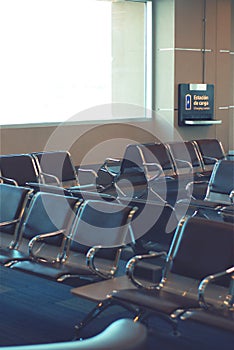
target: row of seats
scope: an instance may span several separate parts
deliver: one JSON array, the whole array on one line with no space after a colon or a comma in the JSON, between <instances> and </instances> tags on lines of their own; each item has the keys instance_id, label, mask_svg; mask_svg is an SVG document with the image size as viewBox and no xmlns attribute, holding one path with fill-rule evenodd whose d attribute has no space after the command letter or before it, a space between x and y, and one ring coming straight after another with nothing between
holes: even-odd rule
<instances>
[{"instance_id":1,"label":"row of seats","mask_svg":"<svg viewBox=\"0 0 234 350\"><path fill-rule=\"evenodd\" d=\"M220 206L229 205L233 199L233 161L224 159L218 161L213 157L214 153L218 158L218 151L214 151L214 144L220 152L219 157L224 156L222 145L216 139L212 140L204 140L184 142L183 146L180 142L163 144L158 143L146 144L136 144L127 146L123 160L122 158L120 169L114 177L109 185L103 186L97 190L93 188L91 193L89 182L84 189L78 186L69 187L55 186L53 182L49 184L39 183L33 178L25 183L36 191L46 191L69 196L82 197L85 189L85 197L97 199L97 194L109 201L114 201L116 197L121 201L130 201L131 205L136 205L145 208L146 202L150 207L156 202L158 207L160 203L163 208L172 206L167 211L172 211L175 215L171 214L166 216L167 221L171 216L177 216L178 220L185 213L188 207L191 214L195 211L221 209ZM69 173L70 167L75 171L69 153L64 151L54 152L41 152L36 154L18 155L7 155L0 158L1 169L5 168L5 176L8 170L8 179L18 178L16 174L20 171L25 175L27 169L24 163L21 163L22 159L30 160L30 164L39 164L39 167L32 166L33 169L38 168L44 176L64 180L69 178L63 175ZM165 171L170 168L164 164L171 164L168 148L174 151L174 157L178 153L175 159L182 164L188 165L188 161L185 160L183 150L190 150L190 159L192 159L192 150L197 154L195 143L200 145L204 159L208 158L207 162L215 162L212 170L209 174L209 180L207 177L207 170L197 173L200 179L196 180L190 173L182 176L175 172L175 168L170 165L171 173ZM194 188L199 192L201 187L203 193L201 201L193 196L194 192ZM148 176L149 168L156 166L158 170L156 174ZM205 148L213 150L213 153L205 156ZM143 236L146 232L144 229L143 232L137 233L135 237ZM104 165L105 169L112 175L111 169ZM150 220L145 218L139 222L144 222ZM228 210L229 217L231 217L232 211ZM24 178L23 183L31 178ZM194 166L188 169L195 169L195 161ZM155 230L155 224L151 227ZM152 157L146 159L146 156ZM32 159L35 163L31 163ZM55 174L59 174L59 178Z\"/></svg>"},{"instance_id":2,"label":"row of seats","mask_svg":"<svg viewBox=\"0 0 234 350\"><path fill-rule=\"evenodd\" d=\"M234 328L234 234L233 224L192 217L184 217L178 226L163 266L153 264L153 260L159 260L165 252L134 256L126 265L126 273L132 282L132 288L115 290L108 294L106 298L98 303L76 327L77 337L81 336L84 328L109 307L118 305L128 310L130 315L136 320L144 323L152 317L158 317L167 321L171 325L172 330L176 333L181 322L192 320L221 329L232 332ZM147 271L145 265L140 266L147 260ZM146 275L152 277L146 281ZM144 272L139 275L139 271Z\"/></svg>"},{"instance_id":3,"label":"row of seats","mask_svg":"<svg viewBox=\"0 0 234 350\"><path fill-rule=\"evenodd\" d=\"M113 181L110 187L105 189L105 192L112 193L116 192L120 195L127 196L132 192L134 197L142 198L148 195L146 188L156 195L172 203L181 198L187 198L186 184L193 182L203 181L203 186L194 187L194 196L199 199L203 199L206 193L207 185L215 163L219 160L227 158L221 143L214 138L209 140L197 140L181 142L131 144L126 147L124 155L121 160L110 158L105 161L102 169L113 177Z\"/></svg>"},{"instance_id":4,"label":"row of seats","mask_svg":"<svg viewBox=\"0 0 234 350\"><path fill-rule=\"evenodd\" d=\"M146 199L161 200L169 203L174 206L178 200L193 196L197 199L205 199L207 191L207 186L216 160L226 158L222 145L217 139L201 140L181 142L136 144L128 145L122 160L107 159L97 173L91 169L84 169L78 168L78 174L68 151L39 152L28 154L19 154L1 155L0 160L0 180L22 186L29 185L34 187L43 184L56 185L58 194L64 188L68 189L74 193L85 190L98 192L116 197L129 197ZM81 178L81 174L85 174L85 177Z\"/></svg>"},{"instance_id":5,"label":"row of seats","mask_svg":"<svg viewBox=\"0 0 234 350\"><path fill-rule=\"evenodd\" d=\"M226 158L222 145L217 139L210 139L208 140L197 140L181 142L134 144L127 146L122 160L107 159L97 173L91 169L84 169L78 168L78 174L68 151L35 152L30 154L18 154L4 155L0 157L0 178L6 182L14 183L23 186L29 183L57 185L57 187L68 188L73 191L88 190L100 192L115 196L125 196L139 198L157 197L174 205L177 200L188 197L188 191L186 186L191 183L199 182L199 186L195 185L191 193L195 198L204 199L207 190L207 186L214 163L219 159ZM81 174L85 174L85 177L81 178ZM88 173L92 177L87 177Z\"/></svg>"},{"instance_id":6,"label":"row of seats","mask_svg":"<svg viewBox=\"0 0 234 350\"><path fill-rule=\"evenodd\" d=\"M154 143L132 144L127 146L122 160L127 164L121 164L122 167L127 168L132 166L131 162L139 166L144 165L152 166L158 164L166 174L172 175L181 173L182 171L188 172L201 173L212 170L213 166L217 160L224 159L227 157L221 142L216 139L200 139L202 140L180 141L162 143L152 142ZM118 159L108 158L106 162L110 161L112 166L117 166Z\"/></svg>"},{"instance_id":7,"label":"row of seats","mask_svg":"<svg viewBox=\"0 0 234 350\"><path fill-rule=\"evenodd\" d=\"M209 156L207 153L206 165L213 165L208 169L202 168L206 173L191 171L193 175L192 181L187 185L202 184L204 179L208 180L203 200L189 198L189 216L182 219L178 225L166 257L166 261L162 269L162 274L158 274L158 266L152 265L151 273L147 272L154 284L146 284L138 273L139 269L146 275L145 265L140 268L141 263L146 261L159 260L165 253L155 253L136 256L128 261L126 272L136 289L114 291L109 297L97 305L84 320L77 325L77 336L90 321L110 306L117 304L131 311L136 319L144 322L151 316L167 317L176 333L179 321L187 319L193 320L231 331L234 329L233 304L234 263L233 226L234 165L232 160L228 160L224 153L218 158L214 157L214 149L211 145ZM132 155L127 157L129 167L134 166L131 161L134 159L136 173L140 166L148 176L148 185L153 186L149 183L154 183L159 180L161 170L150 178L149 169L153 166L158 167L158 153L154 160L152 156L160 147L166 154L166 147L160 144L132 145L125 151L131 151ZM169 176L174 179L180 173L168 165L170 161L164 161L165 166L163 176ZM215 220L209 220L209 212L215 211L222 214L222 218L229 223ZM183 152L179 151L178 164L186 163L186 159L182 158ZM212 288L209 282L216 282L220 285ZM127 178L128 169L118 173L117 178L125 172ZM227 275L232 276L228 283L223 277ZM184 197L175 204L184 203ZM118 182L115 187L124 194L122 188L118 189ZM226 293L223 288L226 282L227 286ZM124 168L122 160L119 166ZM133 155L133 149L135 153L135 159Z\"/></svg>"},{"instance_id":8,"label":"row of seats","mask_svg":"<svg viewBox=\"0 0 234 350\"><path fill-rule=\"evenodd\" d=\"M206 193L204 199L200 199L192 198L192 194L190 197L192 199L183 200L179 201L180 205L185 205L189 203L189 209L190 215L195 210L197 213L202 214L209 216L209 213L217 218L221 215L223 219L231 221L231 213L233 213L234 183L234 160L224 160L217 161L212 171L207 187ZM196 183L191 183L188 185L196 186L200 186L200 183L203 187L203 181Z\"/></svg>"},{"instance_id":9,"label":"row of seats","mask_svg":"<svg viewBox=\"0 0 234 350\"><path fill-rule=\"evenodd\" d=\"M0 184L1 214L1 242L0 259L1 263L15 268L28 269L38 269L38 263L47 261L57 267L52 278L57 278L70 269L74 256L78 257L79 253L84 257L90 247L97 245L114 247L114 243L119 248L129 243L133 249L130 255L137 252L145 253L151 250L158 251L168 251L174 236L175 230L179 221L174 210L170 206L152 202L146 202L139 200L129 201L123 198L121 202L110 201L98 196L89 198L90 193L86 193L87 197L79 197L65 196L44 192L38 192L32 196L32 189L23 187ZM128 230L121 230L121 220L128 221ZM119 258L118 248L115 255L111 249L110 256ZM111 229L113 236L105 235ZM229 215L225 220L230 222L231 209ZM131 220L127 217L131 211ZM107 251L103 256L108 257ZM85 231L90 227L88 234ZM115 227L108 226L112 223ZM48 273L52 275L50 268ZM62 267L62 271L57 271ZM44 274L46 269L42 269Z\"/></svg>"},{"instance_id":10,"label":"row of seats","mask_svg":"<svg viewBox=\"0 0 234 350\"><path fill-rule=\"evenodd\" d=\"M144 226L140 226L140 222L142 223L158 216L152 233L147 232L140 237L149 245L150 238L159 245L157 251L168 251L175 236L174 231L181 224L174 220L171 230L166 230L170 217L165 215L164 210L171 207L162 207L147 203L142 208L139 201L133 201L130 206L128 202L111 202L104 200L90 200L44 192L38 192L29 200L32 190L18 186L0 184L1 202L1 242L0 259L1 263L12 268L22 269L40 273L61 281L66 278L60 276L75 275L79 276L81 272L80 268L82 260L89 250L89 264L93 272L97 272L93 264L95 254L103 259L107 258L113 264L105 278L112 277L116 271L120 255L120 249L128 243L134 242L138 233L144 232ZM148 218L140 216L138 221L137 213L142 210L148 214ZM80 266L77 270L75 265L79 262ZM46 262L50 268L46 271ZM172 216L173 211L167 213ZM101 254L100 247L104 248ZM50 266L54 267L53 273ZM162 217L164 222L160 224ZM102 275L99 270L98 275Z\"/></svg>"},{"instance_id":11,"label":"row of seats","mask_svg":"<svg viewBox=\"0 0 234 350\"><path fill-rule=\"evenodd\" d=\"M173 142L164 144L152 143L133 145L127 146L125 153L121 162L121 169L118 168L118 173L128 173L130 168L138 166L140 167L144 166L147 173L150 172L149 167L157 167L157 171L163 171L167 174L172 175L178 174L184 171L189 172L195 172L199 174L209 171L207 167L214 164L218 160L226 157L222 144L216 139L202 140L179 142ZM111 166L108 165L109 159L104 162L99 174L90 169L78 168L78 174L70 154L66 151L45 151L43 152L35 152L28 154L18 154L2 155L0 158L0 171L1 177L14 181L19 185L24 185L28 182L50 183L64 186L62 187L81 186L77 175L84 172L87 178L87 172L93 176L97 184L104 186L110 182L110 176L116 175L116 172L111 171ZM113 171L113 165L114 160L111 159L112 169Z\"/></svg>"},{"instance_id":12,"label":"row of seats","mask_svg":"<svg viewBox=\"0 0 234 350\"><path fill-rule=\"evenodd\" d=\"M0 160L0 172L2 180L11 184L15 184L21 186L25 186L28 182L39 183L48 183L52 185L60 186L64 187L79 186L78 176L70 154L68 151L52 151L50 152L37 152L25 154L13 154L1 155Z\"/></svg>"},{"instance_id":13,"label":"row of seats","mask_svg":"<svg viewBox=\"0 0 234 350\"><path fill-rule=\"evenodd\" d=\"M231 159L222 159L216 161L211 172L208 179L202 176L200 180L196 180L189 175L184 176L170 175L157 176L147 181L145 173L139 165L139 171L133 166L121 174L116 175L114 183L112 187L106 188L104 192L114 196L114 191L118 192L118 198L137 198L147 202L151 201L165 203L171 205L179 220L185 213L192 215L201 215L210 218L223 219L232 220L233 210L229 207L233 205L234 191L234 161ZM161 144L153 144L150 149L155 151L160 148L166 147ZM137 145L129 145L129 149L136 151L141 146ZM202 198L193 194L203 192ZM146 164L152 166L152 160ZM136 171L142 175L135 176ZM140 176L142 177L142 182L138 181ZM123 179L127 180L123 185Z\"/></svg>"},{"instance_id":14,"label":"row of seats","mask_svg":"<svg viewBox=\"0 0 234 350\"><path fill-rule=\"evenodd\" d=\"M153 281L148 280L137 272L142 262L153 259L159 259L161 254L152 253L148 255L135 256L127 263L126 270L127 275L133 283L132 289L116 290L111 293L103 300L98 302L95 308L76 326L77 338L81 337L83 329L92 321L109 307L116 305L126 308L129 313L129 317L134 317L134 322L127 320L120 320L109 327L102 334L84 341L73 340L65 343L31 345L24 347L11 347L10 350L20 350L24 348L29 350L44 349L60 349L64 346L68 349L85 349L87 345L95 349L97 345L101 348L117 348L121 345L121 349L142 349L147 348L147 330L143 324L151 317L161 318L166 320L176 334L181 323L193 321L197 322L201 325L210 325L218 330L233 333L234 319L234 295L233 291L234 277L234 235L233 226L228 223L218 223L210 220L193 217L185 217L178 226L164 265ZM116 342L116 333L114 329L119 333L121 331L121 341ZM124 325L127 331L121 330ZM150 266L154 270L155 264Z\"/></svg>"},{"instance_id":15,"label":"row of seats","mask_svg":"<svg viewBox=\"0 0 234 350\"><path fill-rule=\"evenodd\" d=\"M101 279L107 279L112 277L117 273L121 250L127 243L129 227L137 208L127 205L100 200L82 200L74 197L70 197L44 192L38 192L29 200L31 190L27 188L5 184L0 184L1 204L2 209L1 213L0 250L0 263L5 266L26 271L59 281L74 277L77 285L91 282Z\"/></svg>"},{"instance_id":16,"label":"row of seats","mask_svg":"<svg viewBox=\"0 0 234 350\"><path fill-rule=\"evenodd\" d=\"M21 200L24 209L16 209L17 215L11 220L7 215L1 219L1 244L0 255L2 262L6 266L53 279L62 282L75 278L75 286L108 279L115 276L120 259L120 248L126 247L126 242L130 242L136 253L140 242L140 255L127 259L126 274L134 284L131 290L118 290L98 304L76 328L78 338L86 325L109 306L118 304L129 310L136 320L144 322L151 315L166 318L176 333L179 321L190 320L215 326L228 331L233 330L234 241L233 233L233 160L216 160L209 175L205 200L196 199L187 203L184 196L173 205L168 204L168 198L163 198L160 192L149 198L142 196L142 192L130 196L122 189L129 189L129 185L119 186L119 171L113 176L112 183L98 188L98 192L83 192L79 189L65 188L45 184L35 187L25 187L0 184L1 204L11 203L3 197L4 191L12 194L18 190L24 194ZM152 182L174 181L177 174L164 173L159 166L152 177L147 180L147 189ZM144 165L155 167L156 163L143 161L143 171L138 171L138 163L132 162L126 177L131 179L131 172L137 163L136 171L137 175L146 174ZM211 220L207 214L211 210L222 214L222 220ZM188 206L187 216L181 218L177 210L178 205ZM127 220L128 230L119 230L123 211ZM145 147L137 145L128 147L141 152ZM149 244L153 240L157 245L153 252ZM183 171L182 178L186 178L186 184L191 184L187 177ZM56 188L62 190L59 194L51 193ZM119 215L114 220L112 214L116 214L116 207ZM10 214L11 205L4 212ZM62 206L64 216L59 214ZM157 149L160 144L152 144ZM108 235L115 231L116 236ZM117 196L111 189L117 190ZM156 219L148 225L151 219ZM16 260L11 254L16 254ZM52 197L57 198L53 203ZM57 215L53 219L54 211ZM158 225L162 219L162 226Z\"/></svg>"},{"instance_id":17,"label":"row of seats","mask_svg":"<svg viewBox=\"0 0 234 350\"><path fill-rule=\"evenodd\" d=\"M119 195L117 200L123 204L129 203L132 206L138 206L137 217L132 224L135 239L134 252L141 253L146 252L151 249L157 250L168 250L176 226L180 218L187 213L191 215L197 214L211 218L215 216L222 219L220 214L226 219L232 220L233 216L233 210L229 208L233 198L233 190L234 164L233 160L228 160L224 159L216 162L211 174L208 184L204 181L207 188L205 196L203 200L191 200L191 195L178 200L173 206L165 200L156 192L157 195L142 197L127 196ZM65 189L62 187L45 184L32 183L28 183L34 192L42 191L55 193L82 199L100 199L112 202L116 200L116 197L108 185L105 190L97 192L93 191L84 191L73 187ZM198 183L191 182L187 185L198 186L203 185L203 180ZM162 188L162 181L154 181L159 183ZM131 257L128 253L127 258ZM171 234L165 234L166 231Z\"/></svg>"},{"instance_id":18,"label":"row of seats","mask_svg":"<svg viewBox=\"0 0 234 350\"><path fill-rule=\"evenodd\" d=\"M126 207L138 208L130 225L131 230L126 238L127 244L123 251L121 256L123 260L127 260L136 253L145 253L152 249L157 251L168 250L179 219L177 214L173 207L164 202L148 201L137 199L120 198L118 199L106 194L91 192L74 192L66 191L66 198L73 203L86 201L104 202L102 207L116 203ZM33 188L18 186L14 186L3 184L0 186L1 194L1 205L6 209L2 211L2 221L9 223L4 227L2 222L1 236L1 245L7 246L8 245L12 248L17 247L16 242L18 238L14 240L9 234L9 224L12 219L21 222L25 219L25 215L20 221L17 215L22 215L22 210L17 209L18 197L22 196L24 198L26 194L32 202L30 208L34 203L37 193L38 197L37 202L44 206L45 199L41 200L39 199L48 197L47 201L51 200L55 200L64 196L64 190L58 187L46 185L40 185ZM34 230L32 234L44 232L46 227L39 228L42 219L46 224L46 218L40 217L42 210L37 214L39 205L34 204L33 209L35 213L33 219L37 224L33 224ZM8 260L12 260L19 253L15 253L11 249L9 252L10 256ZM58 213L53 213L59 217L60 207L57 209ZM106 222L104 214L99 218ZM4 207L5 202L9 203L8 207ZM20 209L23 201L19 202ZM66 212L65 207L63 213L63 217ZM19 231L18 225L16 226L17 232ZM40 216L38 221L36 215ZM56 203L55 208L60 204ZM52 195L56 195L54 199ZM52 226L51 231L54 231ZM65 204L61 199L60 201Z\"/></svg>"},{"instance_id":19,"label":"row of seats","mask_svg":"<svg viewBox=\"0 0 234 350\"><path fill-rule=\"evenodd\" d=\"M111 279L116 274L120 257L120 251L126 244L126 238L137 211L137 207L105 201L85 200L43 192L38 192L31 198L28 207L26 202L32 190L16 186L1 184L0 189L2 203L11 203L10 207L5 212L5 221L2 212L0 261L4 266L35 274L61 282L74 277L76 286L107 279ZM174 326L176 318L189 314L190 309L210 308L210 297L215 306L233 308L233 283L221 278L225 275L232 276L234 261L234 233L232 223L219 222L197 217L188 216L180 220L169 246L168 252L163 251L135 256L129 260L126 266L127 275L138 289L127 291L118 291L102 302L105 306L119 301L122 305L125 301L129 310L129 304L133 304L130 309L135 313L141 305L141 311L138 318L142 315L153 308L156 313L166 314ZM221 279L222 288L216 287L206 302L204 291L208 282L214 282L216 278ZM83 322L77 327L78 331L94 316L92 311ZM165 257L165 263L158 265L149 261ZM10 219L10 211L19 213ZM14 197L18 198L18 205L14 205ZM95 315L102 311L102 307L97 311L95 307ZM140 266L145 259L149 263ZM14 230L14 224L19 226ZM149 281L145 280L150 275Z\"/></svg>"},{"instance_id":20,"label":"row of seats","mask_svg":"<svg viewBox=\"0 0 234 350\"><path fill-rule=\"evenodd\" d=\"M34 193L31 188L6 184L0 184L0 263L7 267L15 268L30 273L63 282L72 277L75 279L75 285L90 283L99 280L113 278L117 272L121 250L125 245L126 233L136 209L129 206L94 200L83 200L53 193L41 192ZM147 328L142 324L134 322L130 319L119 319L111 324L99 334L84 341L73 340L59 343L39 344L0 347L4 349L15 350L26 349L30 350L87 349L105 349L142 350L147 348L148 340ZM19 265L22 264L31 265L32 269ZM103 240L103 247L99 246ZM97 247L92 245L99 243ZM118 338L121 332L121 339Z\"/></svg>"}]
</instances>

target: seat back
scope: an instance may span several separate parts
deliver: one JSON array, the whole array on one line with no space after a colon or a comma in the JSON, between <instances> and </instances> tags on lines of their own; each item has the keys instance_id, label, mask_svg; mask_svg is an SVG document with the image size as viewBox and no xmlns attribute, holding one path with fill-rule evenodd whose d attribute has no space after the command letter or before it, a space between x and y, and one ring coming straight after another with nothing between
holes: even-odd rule
<instances>
[{"instance_id":1,"label":"seat back","mask_svg":"<svg viewBox=\"0 0 234 350\"><path fill-rule=\"evenodd\" d=\"M127 146L124 154L119 173L114 179L115 186L118 192L128 197L136 198L147 197L148 183L151 179L161 175L169 175L173 176L176 175L173 161L169 152L163 143L146 143L144 144L131 144Z\"/></svg>"},{"instance_id":2,"label":"seat back","mask_svg":"<svg viewBox=\"0 0 234 350\"><path fill-rule=\"evenodd\" d=\"M176 228L178 223L178 219L175 211L169 204L155 201L143 200L137 199L133 199L129 204L129 205L138 207L138 209L131 224L131 227L134 235L135 241L132 245L135 254L144 254L149 251L168 251ZM129 200L122 198L120 200L123 204L127 205Z\"/></svg>"},{"instance_id":3,"label":"seat back","mask_svg":"<svg viewBox=\"0 0 234 350\"><path fill-rule=\"evenodd\" d=\"M226 156L222 143L219 140L215 139L202 139L198 140L194 140L194 142L200 152L202 156L203 161L205 169L210 170L208 169L212 169L217 160L224 159Z\"/></svg>"},{"instance_id":4,"label":"seat back","mask_svg":"<svg viewBox=\"0 0 234 350\"><path fill-rule=\"evenodd\" d=\"M176 173L178 174L183 173L198 172L202 172L203 170L202 161L198 151L192 141L186 141L182 142L170 142L166 144L173 158L176 168Z\"/></svg>"},{"instance_id":5,"label":"seat back","mask_svg":"<svg viewBox=\"0 0 234 350\"><path fill-rule=\"evenodd\" d=\"M99 246L105 249L98 255L101 255L112 260L114 259L113 252L118 248L122 247L127 243L126 239L129 226L136 209L126 205L117 203L109 202L102 200L86 200L80 207L74 226L72 235L71 250L75 250L79 249L79 251L86 253L89 248L95 246Z\"/></svg>"},{"instance_id":6,"label":"seat back","mask_svg":"<svg viewBox=\"0 0 234 350\"><path fill-rule=\"evenodd\" d=\"M142 153L142 161L143 163L154 164L159 164L164 172L165 175L175 175L175 166L173 162L173 160L165 144L161 143L146 143L144 144L140 144L139 147L141 149ZM156 169L152 166L148 165L147 169L149 173L151 169L153 171Z\"/></svg>"},{"instance_id":7,"label":"seat back","mask_svg":"<svg viewBox=\"0 0 234 350\"><path fill-rule=\"evenodd\" d=\"M1 207L0 214L0 247L6 247L11 241L16 239L17 232L18 226L19 228L20 221L23 216L29 195L33 191L28 188L17 186L13 186L5 184L0 184L0 209Z\"/></svg>"},{"instance_id":8,"label":"seat back","mask_svg":"<svg viewBox=\"0 0 234 350\"><path fill-rule=\"evenodd\" d=\"M147 181L143 166L141 157L138 149L137 144L130 144L126 147L123 158L121 162L119 172L113 179L115 190L111 192L108 188L106 193L108 193L122 197L124 196L131 197L138 197L144 195L147 191Z\"/></svg>"},{"instance_id":9,"label":"seat back","mask_svg":"<svg viewBox=\"0 0 234 350\"><path fill-rule=\"evenodd\" d=\"M175 274L201 281L206 276L224 271L234 265L234 234L233 225L229 223L214 221L196 217L188 217L179 225L174 237L167 259L167 266L170 270L169 274ZM224 278L218 282L223 285L227 285L227 280Z\"/></svg>"},{"instance_id":10,"label":"seat back","mask_svg":"<svg viewBox=\"0 0 234 350\"><path fill-rule=\"evenodd\" d=\"M40 174L36 165L34 158L29 154L10 154L8 155L4 155L0 156L0 171L2 176L6 178L13 179L16 181L19 186L24 186L28 182L40 182Z\"/></svg>"},{"instance_id":11,"label":"seat back","mask_svg":"<svg viewBox=\"0 0 234 350\"><path fill-rule=\"evenodd\" d=\"M217 162L214 167L211 175L207 190L206 196L206 200L227 204L231 204L230 194L234 187L234 160L229 160L224 159Z\"/></svg>"},{"instance_id":12,"label":"seat back","mask_svg":"<svg viewBox=\"0 0 234 350\"><path fill-rule=\"evenodd\" d=\"M47 151L49 152L43 151L45 152L38 152L32 154L36 162L38 168L43 175L44 181L46 183L60 185L64 187L69 187L78 184L78 180L75 168L72 162L71 156L68 151Z\"/></svg>"},{"instance_id":13,"label":"seat back","mask_svg":"<svg viewBox=\"0 0 234 350\"><path fill-rule=\"evenodd\" d=\"M146 173L145 163L151 164L159 164L163 170L165 174L175 175L175 170L173 160L166 146L162 143L156 143L152 143L138 144L131 144L127 146L121 165L120 172L121 174L125 174L127 175L133 173ZM147 168L149 172L151 167L149 164ZM152 166L152 171L155 171L155 167Z\"/></svg>"},{"instance_id":14,"label":"seat back","mask_svg":"<svg viewBox=\"0 0 234 350\"><path fill-rule=\"evenodd\" d=\"M42 256L44 250L47 251L48 246L54 246L63 248L63 245L67 239L67 235L69 235L70 229L74 219L77 203L77 199L56 194L50 193L38 192L32 199L25 219L21 229L19 242L17 249L23 252L27 252L29 241L36 236L45 234L49 234L61 230L65 230L64 234L57 235L53 237L45 238L42 244L39 241L40 247L38 251Z\"/></svg>"},{"instance_id":15,"label":"seat back","mask_svg":"<svg viewBox=\"0 0 234 350\"><path fill-rule=\"evenodd\" d=\"M126 186L132 186L145 185L147 184L147 180L144 172L144 168L142 163L142 159L137 146L136 144L130 144L126 147L125 151L121 164L119 173L117 177L115 179L115 183L116 183L121 181L123 185L121 186L125 186L124 181L124 180L128 180Z\"/></svg>"},{"instance_id":16,"label":"seat back","mask_svg":"<svg viewBox=\"0 0 234 350\"><path fill-rule=\"evenodd\" d=\"M126 148L124 154L120 167L119 175L129 175L137 173L141 173L144 171L142 163L142 159L137 147L137 144L128 144Z\"/></svg>"}]
</instances>

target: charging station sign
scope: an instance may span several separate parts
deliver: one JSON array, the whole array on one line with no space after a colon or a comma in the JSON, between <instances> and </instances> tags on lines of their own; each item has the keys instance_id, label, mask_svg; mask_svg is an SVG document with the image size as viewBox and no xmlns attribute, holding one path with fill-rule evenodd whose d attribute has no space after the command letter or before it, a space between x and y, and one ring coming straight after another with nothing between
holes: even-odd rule
<instances>
[{"instance_id":1,"label":"charging station sign","mask_svg":"<svg viewBox=\"0 0 234 350\"><path fill-rule=\"evenodd\" d=\"M214 116L214 84L179 84L178 99L179 97L178 106L178 119L179 125L186 125L186 121L207 120L212 120Z\"/></svg>"}]
</instances>

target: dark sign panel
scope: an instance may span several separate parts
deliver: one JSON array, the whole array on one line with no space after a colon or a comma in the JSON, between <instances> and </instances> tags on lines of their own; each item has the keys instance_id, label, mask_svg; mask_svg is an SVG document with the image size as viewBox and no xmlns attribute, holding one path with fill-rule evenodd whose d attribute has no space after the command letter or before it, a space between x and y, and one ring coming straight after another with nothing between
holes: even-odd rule
<instances>
[{"instance_id":1,"label":"dark sign panel","mask_svg":"<svg viewBox=\"0 0 234 350\"><path fill-rule=\"evenodd\" d=\"M178 95L179 99L178 104L178 122L180 126L189 125L198 125L206 122L207 121L212 121L214 117L214 84L179 84L179 88Z\"/></svg>"}]
</instances>

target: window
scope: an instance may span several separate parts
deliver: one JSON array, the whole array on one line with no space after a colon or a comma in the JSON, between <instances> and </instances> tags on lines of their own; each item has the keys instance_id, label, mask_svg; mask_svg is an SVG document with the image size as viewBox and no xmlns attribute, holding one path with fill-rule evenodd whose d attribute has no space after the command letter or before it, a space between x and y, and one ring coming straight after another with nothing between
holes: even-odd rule
<instances>
[{"instance_id":1,"label":"window","mask_svg":"<svg viewBox=\"0 0 234 350\"><path fill-rule=\"evenodd\" d=\"M97 105L117 103L137 105L150 108L150 80L151 70L149 53L150 49L151 28L150 24L150 3L88 0L0 0L0 30L1 34L0 85L1 102L0 107L1 125L20 124L56 123L70 121L83 120L82 111ZM103 116L94 116L84 113L86 119L108 119L108 114ZM122 114L116 118L125 118L126 116ZM139 117L137 114L131 117Z\"/></svg>"}]
</instances>

